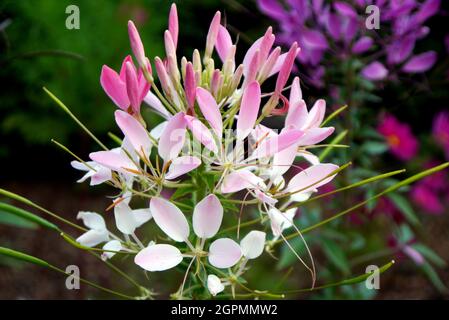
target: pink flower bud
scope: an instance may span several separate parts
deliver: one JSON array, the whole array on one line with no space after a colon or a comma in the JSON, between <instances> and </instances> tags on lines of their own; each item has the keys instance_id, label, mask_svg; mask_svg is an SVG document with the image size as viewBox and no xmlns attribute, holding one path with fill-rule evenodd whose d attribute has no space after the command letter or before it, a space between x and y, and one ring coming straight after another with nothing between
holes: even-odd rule
<instances>
[{"instance_id":1,"label":"pink flower bud","mask_svg":"<svg viewBox=\"0 0 449 320\"><path fill-rule=\"evenodd\" d=\"M194 108L193 107L195 101L196 89L196 83L195 76L192 63L188 62L186 65L186 70L184 82L185 92L187 101L190 108Z\"/></svg>"},{"instance_id":2,"label":"pink flower bud","mask_svg":"<svg viewBox=\"0 0 449 320\"><path fill-rule=\"evenodd\" d=\"M140 101L139 87L138 83L137 74L135 68L131 63L132 62L126 62L126 87L131 107L132 107L133 113L138 114L140 111L140 105L141 99Z\"/></svg>"},{"instance_id":3,"label":"pink flower bud","mask_svg":"<svg viewBox=\"0 0 449 320\"><path fill-rule=\"evenodd\" d=\"M131 47L135 57L140 67L144 68L146 66L146 62L144 48L139 34L132 20L128 21L128 31Z\"/></svg>"},{"instance_id":4,"label":"pink flower bud","mask_svg":"<svg viewBox=\"0 0 449 320\"><path fill-rule=\"evenodd\" d=\"M285 61L280 70L278 76L276 83L275 92L280 93L283 89L288 80L295 60L297 55L297 50L298 46L296 42L294 42L291 47L287 54Z\"/></svg>"},{"instance_id":5,"label":"pink flower bud","mask_svg":"<svg viewBox=\"0 0 449 320\"><path fill-rule=\"evenodd\" d=\"M173 40L173 43L176 50L178 39L179 30L178 17L176 4L173 3L171 7L169 15L168 28Z\"/></svg>"},{"instance_id":6,"label":"pink flower bud","mask_svg":"<svg viewBox=\"0 0 449 320\"><path fill-rule=\"evenodd\" d=\"M176 57L176 48L171 34L170 31L166 30L164 34L164 37L165 49L167 57L172 56Z\"/></svg>"},{"instance_id":7,"label":"pink flower bud","mask_svg":"<svg viewBox=\"0 0 449 320\"><path fill-rule=\"evenodd\" d=\"M217 11L212 20L207 36L206 43L206 47L205 54L204 58L210 58L211 55L216 42L220 26L221 12Z\"/></svg>"}]
</instances>

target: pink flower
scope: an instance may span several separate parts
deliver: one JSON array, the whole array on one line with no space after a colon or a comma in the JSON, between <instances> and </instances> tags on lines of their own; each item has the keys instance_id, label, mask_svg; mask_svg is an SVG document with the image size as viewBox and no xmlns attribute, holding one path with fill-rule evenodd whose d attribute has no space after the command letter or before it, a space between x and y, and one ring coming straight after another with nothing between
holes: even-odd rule
<instances>
[{"instance_id":1,"label":"pink flower","mask_svg":"<svg viewBox=\"0 0 449 320\"><path fill-rule=\"evenodd\" d=\"M398 158L402 160L409 160L415 156L417 152L418 148L418 141L414 136L409 125L404 123L399 122L393 115L387 114L382 118L381 122L378 127L378 132L384 136L390 148L390 151Z\"/></svg>"},{"instance_id":2,"label":"pink flower","mask_svg":"<svg viewBox=\"0 0 449 320\"><path fill-rule=\"evenodd\" d=\"M431 189L421 182L419 182L413 186L411 190L411 196L414 202L420 207L430 214L434 214L439 215L444 211L444 207L439 198L436 192Z\"/></svg>"},{"instance_id":3,"label":"pink flower","mask_svg":"<svg viewBox=\"0 0 449 320\"><path fill-rule=\"evenodd\" d=\"M145 97L150 90L150 86L144 77L141 69L137 70L132 61L131 56L127 56L124 60L119 74L108 66L104 65L101 73L100 82L105 92L118 107L134 116L140 115L140 106Z\"/></svg>"},{"instance_id":4,"label":"pink flower","mask_svg":"<svg viewBox=\"0 0 449 320\"><path fill-rule=\"evenodd\" d=\"M447 111L443 111L439 113L438 113L434 119L433 124L433 128L432 132L434 138L437 142L444 150L446 154L446 156L449 160L449 112Z\"/></svg>"}]
</instances>

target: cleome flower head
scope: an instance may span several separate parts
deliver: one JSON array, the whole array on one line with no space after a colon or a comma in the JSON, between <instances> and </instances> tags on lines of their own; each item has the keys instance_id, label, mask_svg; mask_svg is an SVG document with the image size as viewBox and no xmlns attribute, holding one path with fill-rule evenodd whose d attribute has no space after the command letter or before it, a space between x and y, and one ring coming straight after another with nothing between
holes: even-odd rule
<instances>
[{"instance_id":1,"label":"cleome flower head","mask_svg":"<svg viewBox=\"0 0 449 320\"><path fill-rule=\"evenodd\" d=\"M273 48L275 37L270 28L249 48L240 64L235 60L237 47L225 26L221 24L221 13L217 11L212 20L207 34L204 52L195 49L191 58L177 56L179 29L176 6L171 6L168 27L164 34L166 57L155 57L152 66L135 25L129 21L128 28L131 46L137 65L130 56L125 57L119 74L107 65L102 68L100 82L105 92L119 109L115 111L115 120L124 137L115 139L118 144L115 148L92 152L87 162L72 161L73 168L86 172L78 182L91 178L91 185L106 183L120 191L109 207L114 209L115 223L123 238L109 231L102 216L96 213L82 212L78 215L90 229L76 240L86 246L95 246L105 242L103 258L111 258L118 252L135 255L134 262L146 271L163 271L180 265L185 259L189 260L184 280L175 297L182 298L185 283L194 262L196 271L192 276L199 277L203 286L214 296L229 287L234 291L239 279L247 270L247 263L263 254L268 242L277 239L286 228L295 227L294 217L296 210L286 209L289 205L306 200L312 193L335 177L340 167L333 164L322 164L310 150L333 133L334 127L322 127L326 109L325 100L318 99L309 111L302 96L299 78L294 78L291 85L287 86L294 62L301 51L295 42L285 54L279 47ZM257 203L261 217L261 230L253 230L240 240L230 230L240 229L238 223L231 213L233 201L244 205ZM152 240L140 241L136 234L137 228L154 222L167 238L151 234ZM150 131L141 112L142 102L165 119ZM284 176L298 158L305 158L310 164L287 182ZM278 130L270 127L270 118L286 115L284 126ZM147 208L131 209L139 199L150 200ZM265 81L272 77L276 85L273 90L266 89ZM235 225L222 231L227 234L221 238L221 224ZM243 189L248 193L244 200L238 200ZM273 235L267 236L264 230L271 227ZM291 93L286 98L285 93L289 88Z\"/></svg>"}]
</instances>

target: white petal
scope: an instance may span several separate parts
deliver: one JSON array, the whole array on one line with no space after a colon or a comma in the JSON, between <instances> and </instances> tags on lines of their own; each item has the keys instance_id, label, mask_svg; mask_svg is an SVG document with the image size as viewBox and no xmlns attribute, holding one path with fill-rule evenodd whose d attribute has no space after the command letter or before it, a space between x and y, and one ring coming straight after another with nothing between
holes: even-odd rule
<instances>
[{"instance_id":1,"label":"white petal","mask_svg":"<svg viewBox=\"0 0 449 320\"><path fill-rule=\"evenodd\" d=\"M223 215L223 208L218 198L214 195L210 194L199 202L194 209L192 221L193 223L193 228L196 235L201 238L210 238L216 235L220 227L222 221Z\"/></svg>"},{"instance_id":2,"label":"white petal","mask_svg":"<svg viewBox=\"0 0 449 320\"><path fill-rule=\"evenodd\" d=\"M99 214L94 212L80 211L77 216L77 219L82 219L84 225L90 229L101 230L106 230L106 224L104 218Z\"/></svg>"},{"instance_id":3,"label":"white petal","mask_svg":"<svg viewBox=\"0 0 449 320\"><path fill-rule=\"evenodd\" d=\"M121 202L114 206L114 214L117 228L123 233L128 235L134 233L135 230L137 226L137 222L133 213L133 212L129 206L129 205L122 201Z\"/></svg>"},{"instance_id":4,"label":"white petal","mask_svg":"<svg viewBox=\"0 0 449 320\"><path fill-rule=\"evenodd\" d=\"M140 251L135 257L134 262L142 268L148 271L161 271L169 269L174 267L182 261L183 257L180 251L175 247L171 245L165 244L156 244L148 247Z\"/></svg>"},{"instance_id":5,"label":"white petal","mask_svg":"<svg viewBox=\"0 0 449 320\"><path fill-rule=\"evenodd\" d=\"M219 278L215 275L211 274L212 275L208 275L207 281L207 285L208 289L212 296L216 296L216 295L224 290L224 286L221 282Z\"/></svg>"},{"instance_id":6,"label":"white petal","mask_svg":"<svg viewBox=\"0 0 449 320\"><path fill-rule=\"evenodd\" d=\"M210 245L209 250L209 257L208 257L210 264L218 268L228 268L234 266L240 259L242 254L240 246L234 241L228 238L221 238L216 240Z\"/></svg>"},{"instance_id":7,"label":"white petal","mask_svg":"<svg viewBox=\"0 0 449 320\"><path fill-rule=\"evenodd\" d=\"M243 255L248 259L254 259L260 256L263 252L265 244L266 233L264 232L254 230L250 232L241 240L240 244Z\"/></svg>"},{"instance_id":8,"label":"white petal","mask_svg":"<svg viewBox=\"0 0 449 320\"><path fill-rule=\"evenodd\" d=\"M175 205L170 202L166 200L161 198L153 197L150 202L150 210L153 216L155 222L169 237L175 241L179 242L183 242L187 240L189 235L189 226L186 218L182 212Z\"/></svg>"},{"instance_id":9,"label":"white petal","mask_svg":"<svg viewBox=\"0 0 449 320\"><path fill-rule=\"evenodd\" d=\"M279 210L275 208L271 208L268 212L269 218L270 216L271 228L274 236L279 237L283 230L284 230L289 228L293 226L293 219L296 213L297 209L295 208L285 211L287 212L282 212Z\"/></svg>"},{"instance_id":10,"label":"white petal","mask_svg":"<svg viewBox=\"0 0 449 320\"><path fill-rule=\"evenodd\" d=\"M109 235L107 230L105 229L99 230L91 229L76 239L76 243L77 242L82 245L88 247L93 247L101 243L109 240Z\"/></svg>"},{"instance_id":11,"label":"white petal","mask_svg":"<svg viewBox=\"0 0 449 320\"><path fill-rule=\"evenodd\" d=\"M158 112L163 116L168 119L171 115L163 105L159 99L150 91L147 92L149 93L145 96L144 100L147 104Z\"/></svg>"},{"instance_id":12,"label":"white petal","mask_svg":"<svg viewBox=\"0 0 449 320\"><path fill-rule=\"evenodd\" d=\"M143 209L138 209L132 210L133 215L136 222L136 227L139 227L148 221L153 217L149 208Z\"/></svg>"},{"instance_id":13,"label":"white petal","mask_svg":"<svg viewBox=\"0 0 449 320\"><path fill-rule=\"evenodd\" d=\"M285 191L288 192L296 192L298 191L302 193L310 192L310 191L328 183L334 178L336 174L329 176L331 173L336 171L339 167L333 164L318 164L310 167L302 171L294 176L290 181Z\"/></svg>"},{"instance_id":14,"label":"white petal","mask_svg":"<svg viewBox=\"0 0 449 320\"><path fill-rule=\"evenodd\" d=\"M159 124L150 131L150 133L151 137L157 140L161 137L162 133L164 130L168 122L169 121L165 121Z\"/></svg>"},{"instance_id":15,"label":"white petal","mask_svg":"<svg viewBox=\"0 0 449 320\"><path fill-rule=\"evenodd\" d=\"M103 250L118 251L120 251L122 248L121 242L117 240L112 240L108 242L103 246ZM117 253L113 252L106 251L102 253L101 258L104 260L106 260L111 258Z\"/></svg>"}]
</instances>

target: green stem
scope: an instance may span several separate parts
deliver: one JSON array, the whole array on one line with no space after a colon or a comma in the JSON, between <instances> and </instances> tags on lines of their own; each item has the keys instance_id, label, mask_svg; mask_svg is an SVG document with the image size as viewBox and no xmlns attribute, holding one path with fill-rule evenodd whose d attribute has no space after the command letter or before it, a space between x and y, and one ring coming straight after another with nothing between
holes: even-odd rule
<instances>
[{"instance_id":1,"label":"green stem","mask_svg":"<svg viewBox=\"0 0 449 320\"><path fill-rule=\"evenodd\" d=\"M88 128L72 113L68 107L51 92L46 88L44 86L43 89L57 104L64 111L85 131L100 147L107 151L108 149Z\"/></svg>"}]
</instances>

